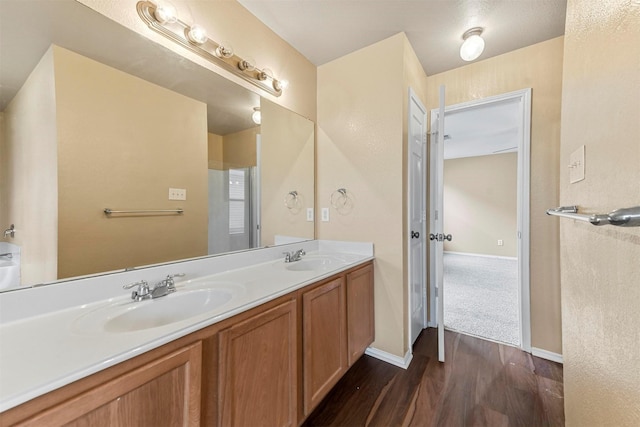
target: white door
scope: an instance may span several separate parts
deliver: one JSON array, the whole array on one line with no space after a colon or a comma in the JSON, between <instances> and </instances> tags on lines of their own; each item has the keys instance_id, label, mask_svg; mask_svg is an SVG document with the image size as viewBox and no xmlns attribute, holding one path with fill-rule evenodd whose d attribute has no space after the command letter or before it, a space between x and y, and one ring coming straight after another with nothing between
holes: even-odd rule
<instances>
[{"instance_id":1,"label":"white door","mask_svg":"<svg viewBox=\"0 0 640 427\"><path fill-rule=\"evenodd\" d=\"M431 242L430 261L431 280L435 283L435 293L431 294L432 312L437 312L438 344L438 360L444 362L445 355L444 348L444 307L443 300L444 296L443 281L443 251L444 247L443 220L443 185L444 143L444 121L445 87L440 85L439 100L439 109L435 118L432 114L431 125L432 134L430 147L431 151L431 192L432 196L431 217L431 231L429 238ZM434 306L437 300L437 308Z\"/></svg>"},{"instance_id":2,"label":"white door","mask_svg":"<svg viewBox=\"0 0 640 427\"><path fill-rule=\"evenodd\" d=\"M425 168L426 124L426 110L412 89L410 87L409 92L408 153L409 157L409 176L408 180L409 208L409 264L408 268L410 289L409 295L410 317L410 342L413 344L422 330L426 325L426 242L426 173Z\"/></svg>"}]
</instances>

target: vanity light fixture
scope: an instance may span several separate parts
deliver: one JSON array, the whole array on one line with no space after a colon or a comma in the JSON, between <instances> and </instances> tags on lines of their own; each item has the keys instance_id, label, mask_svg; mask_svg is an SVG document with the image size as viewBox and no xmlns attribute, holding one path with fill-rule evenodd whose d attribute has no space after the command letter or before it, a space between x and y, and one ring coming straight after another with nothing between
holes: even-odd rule
<instances>
[{"instance_id":1,"label":"vanity light fixture","mask_svg":"<svg viewBox=\"0 0 640 427\"><path fill-rule=\"evenodd\" d=\"M483 28L479 27L475 27L468 30L464 33L462 37L464 41L460 48L460 54L461 58L465 61L472 61L478 58L482 53L484 49L485 43L481 36Z\"/></svg>"},{"instance_id":2,"label":"vanity light fixture","mask_svg":"<svg viewBox=\"0 0 640 427\"><path fill-rule=\"evenodd\" d=\"M261 123L261 112L260 107L253 107L254 111L252 114L252 119L255 124L260 125Z\"/></svg>"},{"instance_id":3,"label":"vanity light fixture","mask_svg":"<svg viewBox=\"0 0 640 427\"><path fill-rule=\"evenodd\" d=\"M151 29L205 59L223 68L275 96L280 96L286 85L286 81L275 78L270 70L257 68L253 60L249 58L245 59L235 54L229 43L218 43L208 38L205 28L199 25L189 25L179 19L173 6L166 0L159 0L155 3L151 1L144 0L138 2L136 8L140 17L147 25Z\"/></svg>"}]
</instances>

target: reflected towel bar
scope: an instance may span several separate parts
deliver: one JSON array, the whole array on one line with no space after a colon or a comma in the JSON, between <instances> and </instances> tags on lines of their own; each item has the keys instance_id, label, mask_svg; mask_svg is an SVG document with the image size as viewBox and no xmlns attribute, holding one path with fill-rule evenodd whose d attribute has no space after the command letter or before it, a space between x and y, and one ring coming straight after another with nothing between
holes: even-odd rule
<instances>
[{"instance_id":1,"label":"reflected towel bar","mask_svg":"<svg viewBox=\"0 0 640 427\"><path fill-rule=\"evenodd\" d=\"M125 213L132 213L136 214L143 213L170 213L181 214L185 211L181 208L173 209L160 210L162 209L148 210L113 210L109 208L105 208L103 212L107 215Z\"/></svg>"},{"instance_id":2,"label":"reflected towel bar","mask_svg":"<svg viewBox=\"0 0 640 427\"><path fill-rule=\"evenodd\" d=\"M640 226L640 206L618 209L606 214L582 214L578 213L578 206L572 206L558 207L545 211L549 215L558 216L591 223L593 225L611 225L627 227L636 227Z\"/></svg>"}]
</instances>

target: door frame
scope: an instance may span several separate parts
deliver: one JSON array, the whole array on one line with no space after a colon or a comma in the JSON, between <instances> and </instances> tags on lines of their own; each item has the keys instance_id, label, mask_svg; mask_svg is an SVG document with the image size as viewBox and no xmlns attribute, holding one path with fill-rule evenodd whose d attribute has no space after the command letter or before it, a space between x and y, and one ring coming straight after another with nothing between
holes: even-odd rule
<instances>
[{"instance_id":1,"label":"door frame","mask_svg":"<svg viewBox=\"0 0 640 427\"><path fill-rule=\"evenodd\" d=\"M519 285L518 289L520 349L531 353L530 275L530 161L531 117L531 88L524 89L457 104L445 107L445 118L447 113L507 100L520 100L520 119L518 135L517 180L517 231L518 279ZM436 315L435 272L430 268L429 287L429 326L437 326ZM434 129L438 109L431 109L430 128ZM430 187L430 206L434 205L435 189ZM433 226L434 218L431 214L430 225ZM433 180L430 172L430 185ZM436 160L430 159L430 165ZM434 169L430 166L430 171Z\"/></svg>"},{"instance_id":2,"label":"door frame","mask_svg":"<svg viewBox=\"0 0 640 427\"><path fill-rule=\"evenodd\" d=\"M405 232L405 236L409 236L411 225L410 197L411 193L411 176L410 163L411 151L409 150L410 136L409 131L411 119L411 114L412 102L424 113L424 132L422 140L423 177L423 197L422 202L424 210L423 218L419 232L420 234L425 256L421 267L422 283L423 314L422 329L426 328L428 324L427 285L427 260L428 246L425 239L427 235L427 224L426 217L428 209L427 202L427 175L428 155L426 147L428 126L427 117L428 111L418 96L410 86L408 92L407 131L407 194L406 216L407 226ZM407 317L408 323L407 334L407 338L409 345L409 350L411 353L413 344L412 339L413 334L412 327L413 323L412 314L411 258L410 254L411 248L411 238L407 237L406 243L407 253L407 309Z\"/></svg>"}]
</instances>

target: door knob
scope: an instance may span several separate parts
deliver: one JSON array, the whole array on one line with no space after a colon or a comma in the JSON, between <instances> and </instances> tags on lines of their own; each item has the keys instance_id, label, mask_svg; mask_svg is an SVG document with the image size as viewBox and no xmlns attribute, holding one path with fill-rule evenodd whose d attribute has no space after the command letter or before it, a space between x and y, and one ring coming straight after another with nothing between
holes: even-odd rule
<instances>
[{"instance_id":1,"label":"door knob","mask_svg":"<svg viewBox=\"0 0 640 427\"><path fill-rule=\"evenodd\" d=\"M411 231L411 236L412 240L414 238L418 238L420 237L420 233L418 232Z\"/></svg>"},{"instance_id":2,"label":"door knob","mask_svg":"<svg viewBox=\"0 0 640 427\"><path fill-rule=\"evenodd\" d=\"M452 241L452 235L450 234L448 234L444 236L444 239L448 241Z\"/></svg>"},{"instance_id":3,"label":"door knob","mask_svg":"<svg viewBox=\"0 0 640 427\"><path fill-rule=\"evenodd\" d=\"M437 239L437 236L435 234L431 233L430 235L429 233L429 240L432 241Z\"/></svg>"}]
</instances>

